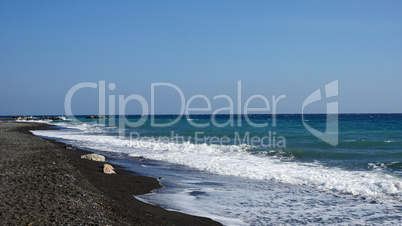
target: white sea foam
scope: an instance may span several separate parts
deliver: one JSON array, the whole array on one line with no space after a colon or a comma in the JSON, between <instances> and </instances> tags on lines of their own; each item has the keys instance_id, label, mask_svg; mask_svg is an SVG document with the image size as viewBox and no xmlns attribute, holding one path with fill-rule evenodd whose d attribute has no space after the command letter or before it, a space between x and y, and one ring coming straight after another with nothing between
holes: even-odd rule
<instances>
[{"instance_id":1,"label":"white sea foam","mask_svg":"<svg viewBox=\"0 0 402 226\"><path fill-rule=\"evenodd\" d=\"M19 119L14 121L19 122L33 122L42 123L46 123L50 124L53 120L54 121L56 120L48 119L43 119L43 120L39 118L31 116L27 117L29 119ZM59 116L55 117L61 119L56 121L66 121L69 119L65 116Z\"/></svg>"},{"instance_id":2,"label":"white sea foam","mask_svg":"<svg viewBox=\"0 0 402 226\"><path fill-rule=\"evenodd\" d=\"M311 188L267 181L260 181L238 178L232 179L222 176L200 176L195 172L185 177L174 174L165 180L179 180L175 182L179 188L166 188L153 193L141 195L143 199L151 203L160 205L165 208L208 217L227 225L289 225L299 225L306 224L310 225L355 224L382 224L392 225L400 223L400 210L396 209L393 202L374 202L351 196L340 196L325 192L318 192ZM231 219L237 219L242 221L235 221ZM226 216L221 218L215 216Z\"/></svg>"},{"instance_id":3,"label":"white sea foam","mask_svg":"<svg viewBox=\"0 0 402 226\"><path fill-rule=\"evenodd\" d=\"M250 147L239 145L213 145L201 144L160 142L156 140L136 140L120 139L114 136L108 136L100 134L106 127L83 124L78 126L66 126L70 129L54 131L33 131L35 135L58 138L68 141L75 145L102 151L115 152L120 152L136 157L140 156L145 158L183 165L200 170L211 172L216 174L261 180L268 180L278 182L309 186L324 190L376 198L386 198L395 197L400 200L402 196L402 183L400 179L394 176L386 174L381 171L348 171L334 167L325 167L317 163L302 163L294 161L282 161L279 157L258 155L245 151Z\"/></svg>"},{"instance_id":4,"label":"white sea foam","mask_svg":"<svg viewBox=\"0 0 402 226\"><path fill-rule=\"evenodd\" d=\"M167 197L162 195L163 196L156 195L157 197L154 197L155 195L151 193L150 196L144 195L140 196L136 196L137 199L144 202L149 204L153 204L153 201L156 201L155 198L159 199L163 197L164 200L159 200L156 202L162 202L164 206L167 210L176 211L187 213L194 215L206 217L221 222L226 225L249 225L241 220L234 217L225 217L223 213L215 214L210 209L218 209L215 207L210 205L215 203L204 200L200 202L199 198L198 198L190 194L193 192L191 189L183 189L173 194L169 194ZM218 192L207 188L199 191L200 192L207 192L204 194L213 195ZM151 201L151 202L147 200L148 197ZM166 205L168 201L170 205ZM147 198L141 198L145 196Z\"/></svg>"}]
</instances>

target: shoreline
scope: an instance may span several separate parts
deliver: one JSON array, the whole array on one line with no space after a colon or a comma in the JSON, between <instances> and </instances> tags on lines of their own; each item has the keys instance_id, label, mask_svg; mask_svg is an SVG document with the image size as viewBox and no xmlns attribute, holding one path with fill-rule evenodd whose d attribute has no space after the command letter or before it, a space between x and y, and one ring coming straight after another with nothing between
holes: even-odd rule
<instances>
[{"instance_id":1,"label":"shoreline","mask_svg":"<svg viewBox=\"0 0 402 226\"><path fill-rule=\"evenodd\" d=\"M25 224L67 223L113 225L222 225L210 219L167 210L161 207L152 205L140 201L133 196L151 192L161 187L157 179L138 175L134 172L128 171L122 167L114 164L117 175L109 175L102 172L103 163L81 159L80 156L92 152L76 148L75 150L66 149L66 144L55 140L38 137L32 134L29 130L41 130L58 129L48 124L24 122L11 122L4 118L0 122L0 149L2 153L0 168L2 172L0 176L1 185L0 190L0 216L3 222ZM19 178L21 173L24 179ZM50 170L53 174L48 176Z\"/></svg>"}]
</instances>

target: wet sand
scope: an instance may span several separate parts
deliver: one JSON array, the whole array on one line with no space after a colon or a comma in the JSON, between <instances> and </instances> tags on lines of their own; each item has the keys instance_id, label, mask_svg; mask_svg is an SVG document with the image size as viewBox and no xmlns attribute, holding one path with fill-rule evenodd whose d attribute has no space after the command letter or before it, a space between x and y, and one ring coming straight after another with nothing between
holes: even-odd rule
<instances>
[{"instance_id":1,"label":"wet sand","mask_svg":"<svg viewBox=\"0 0 402 226\"><path fill-rule=\"evenodd\" d=\"M80 156L90 152L78 149L74 150L64 148L65 144L32 135L28 130L51 129L48 124L11 122L6 120L0 120L0 218L3 225L25 225L68 224L77 225L88 224L111 225L221 225L207 218L192 216L181 213L166 210L160 207L147 204L137 200L133 196L150 192L161 187L156 179L137 175L132 172L126 171L121 167L114 165L117 175L107 175L102 172L103 163L81 159Z\"/></svg>"}]
</instances>

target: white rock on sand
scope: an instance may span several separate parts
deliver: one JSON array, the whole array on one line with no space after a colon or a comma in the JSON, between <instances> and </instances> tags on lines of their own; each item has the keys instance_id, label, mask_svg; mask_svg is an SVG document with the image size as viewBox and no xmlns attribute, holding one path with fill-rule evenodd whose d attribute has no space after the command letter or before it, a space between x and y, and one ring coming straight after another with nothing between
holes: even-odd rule
<instances>
[{"instance_id":1,"label":"white rock on sand","mask_svg":"<svg viewBox=\"0 0 402 226\"><path fill-rule=\"evenodd\" d=\"M109 164L104 164L103 171L104 173L109 174L116 174L116 172L112 169L114 169L113 166L112 166Z\"/></svg>"},{"instance_id":2,"label":"white rock on sand","mask_svg":"<svg viewBox=\"0 0 402 226\"><path fill-rule=\"evenodd\" d=\"M93 154L89 154L83 155L82 154L81 159L86 159L94 161L103 162L105 162L105 157L101 155L92 153Z\"/></svg>"}]
</instances>

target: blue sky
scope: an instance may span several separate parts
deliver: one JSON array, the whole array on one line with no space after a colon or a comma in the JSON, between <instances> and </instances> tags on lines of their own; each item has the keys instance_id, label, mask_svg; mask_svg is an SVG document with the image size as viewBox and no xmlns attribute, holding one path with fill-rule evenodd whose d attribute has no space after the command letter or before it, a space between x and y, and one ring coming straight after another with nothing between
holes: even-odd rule
<instances>
[{"instance_id":1,"label":"blue sky","mask_svg":"<svg viewBox=\"0 0 402 226\"><path fill-rule=\"evenodd\" d=\"M116 85L115 91L106 90L107 97L140 95L151 105L151 84L163 82L174 84L183 92L186 100L197 94L205 95L211 102L211 111L228 105L226 100L214 100L214 96L223 94L231 97L237 110L237 85L240 80L242 84L242 102L254 94L265 96L270 100L272 96L287 95L277 106L277 113L300 113L304 99L314 91L337 79L339 83L339 95L329 101L339 101L339 112L344 113L402 113L402 79L402 1L148 1L0 1L0 115L35 115L48 114L65 115L64 104L66 94L73 86L82 82L98 83L102 80ZM73 114L98 114L98 90L86 88L75 93L72 100ZM182 103L176 90L168 87L159 87L155 92L155 113L177 113ZM143 107L136 101L127 102L125 114L139 114ZM312 104L307 110L311 113L325 112L326 100ZM191 107L206 107L206 102L199 99L191 103ZM251 102L251 106L261 107L264 103L258 99Z\"/></svg>"}]
</instances>

